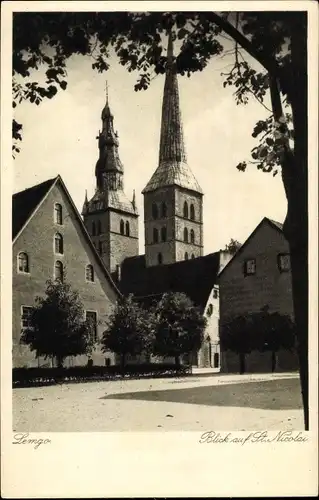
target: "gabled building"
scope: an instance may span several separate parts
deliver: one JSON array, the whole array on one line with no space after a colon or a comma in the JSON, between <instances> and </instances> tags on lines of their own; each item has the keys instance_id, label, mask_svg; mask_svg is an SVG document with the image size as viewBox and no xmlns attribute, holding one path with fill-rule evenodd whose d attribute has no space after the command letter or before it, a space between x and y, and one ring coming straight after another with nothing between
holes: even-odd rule
<instances>
[{"instance_id":1,"label":"gabled building","mask_svg":"<svg viewBox=\"0 0 319 500\"><path fill-rule=\"evenodd\" d=\"M259 224L224 268L219 275L220 303L220 327L237 317L245 314L258 313L266 306L270 312L277 312L283 315L289 315L293 320L294 314L292 292L289 245L283 233L282 224L265 217ZM270 354L253 353L247 357L247 371L270 371L271 367ZM297 360L295 354L284 351L279 353L277 365L278 369L297 369ZM229 353L223 353L222 365L224 371L238 371L238 357Z\"/></svg>"},{"instance_id":2,"label":"gabled building","mask_svg":"<svg viewBox=\"0 0 319 500\"><path fill-rule=\"evenodd\" d=\"M54 178L13 195L12 218L13 260L13 366L42 366L49 363L43 359L36 360L34 355L28 347L20 344L21 330L29 325L29 318L36 296L44 296L48 278L64 280L66 276L72 287L78 291L85 310L85 315L90 318L94 326L92 334L99 339L105 329L108 318L120 293L93 244L87 232L80 216L60 176ZM114 363L114 354L107 356L98 349L92 356L93 363L97 364ZM73 359L67 359L65 364L87 364L87 356L79 356Z\"/></svg>"}]
</instances>

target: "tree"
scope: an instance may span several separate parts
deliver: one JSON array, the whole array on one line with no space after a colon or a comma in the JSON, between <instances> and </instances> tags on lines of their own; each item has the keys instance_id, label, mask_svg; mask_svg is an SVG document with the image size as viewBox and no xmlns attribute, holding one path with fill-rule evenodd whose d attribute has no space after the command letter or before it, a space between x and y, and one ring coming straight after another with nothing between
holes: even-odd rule
<instances>
[{"instance_id":1,"label":"tree","mask_svg":"<svg viewBox=\"0 0 319 500\"><path fill-rule=\"evenodd\" d=\"M221 348L225 351L229 350L237 353L239 357L240 371L241 374L245 373L246 369L245 362L246 355L256 348L258 342L253 327L253 322L252 315L246 314L241 315L234 318L230 321L222 326L220 336Z\"/></svg>"},{"instance_id":2,"label":"tree","mask_svg":"<svg viewBox=\"0 0 319 500\"><path fill-rule=\"evenodd\" d=\"M261 309L261 312L256 314L253 321L254 327L260 338L260 350L265 351L270 351L272 355L272 371L275 371L276 365L276 354L280 349L291 350L295 347L295 327L294 323L289 316L281 314L277 312L270 313L268 307Z\"/></svg>"},{"instance_id":3,"label":"tree","mask_svg":"<svg viewBox=\"0 0 319 500\"><path fill-rule=\"evenodd\" d=\"M231 238L230 243L226 245L225 250L226 251L232 254L235 254L239 249L242 245L241 243L236 240L235 240Z\"/></svg>"},{"instance_id":4,"label":"tree","mask_svg":"<svg viewBox=\"0 0 319 500\"><path fill-rule=\"evenodd\" d=\"M203 341L203 337L206 321L199 309L195 307L190 299L183 293L177 293L169 292L164 294L156 306L155 315L155 340L153 349L153 353L160 356L175 357L175 363L177 368L180 364L180 356L183 354L188 354L194 351L198 351Z\"/></svg>"},{"instance_id":5,"label":"tree","mask_svg":"<svg viewBox=\"0 0 319 500\"><path fill-rule=\"evenodd\" d=\"M48 280L44 297L36 297L36 305L33 309L30 320L31 324L30 327L22 331L21 342L28 345L32 351L36 351L36 357L43 356L46 358L55 356L58 366L63 366L64 359L68 356L75 356L89 353L92 348L92 341L91 330L84 318L84 310L77 291L72 290L71 285L65 282Z\"/></svg>"},{"instance_id":6,"label":"tree","mask_svg":"<svg viewBox=\"0 0 319 500\"><path fill-rule=\"evenodd\" d=\"M94 60L92 67L99 71L107 71L109 51L112 46L123 65L130 71L140 72L135 90L146 89L154 75L164 72L167 58L163 55L162 35L170 31L182 43L180 51L175 60L176 71L182 75L202 71L213 56L227 53L233 57L232 69L225 75L224 86L234 86L236 104L246 104L252 95L264 106L265 95L270 92L271 106L269 117L256 123L252 135L259 138L259 143L251 152L251 163L264 172L277 174L280 170L287 200L287 215L285 219L283 230L290 247L296 332L306 430L309 424L308 405L308 151L307 104L307 12L264 11L260 12L207 12L77 13L18 13L14 15L13 36L13 78L14 106L24 98L39 104L43 98L50 98L56 94L58 88L65 89L67 85L66 61L74 53L92 56ZM44 84L28 80L31 70L37 70L41 65L45 65L47 78ZM21 139L21 125L13 122L13 134L17 141ZM236 167L241 171L246 171L247 161L242 161ZM252 68L251 61L257 62L262 70ZM224 48L225 40L233 45L228 49Z\"/></svg>"},{"instance_id":7,"label":"tree","mask_svg":"<svg viewBox=\"0 0 319 500\"><path fill-rule=\"evenodd\" d=\"M103 334L101 343L103 352L112 351L121 356L121 369L123 374L125 371L126 358L128 354L133 355L141 354L143 352L149 352L152 336L152 328L151 330L152 321L146 310L141 309L134 299L132 294L127 297L123 296L117 303L115 308L109 319L108 327Z\"/></svg>"}]
</instances>

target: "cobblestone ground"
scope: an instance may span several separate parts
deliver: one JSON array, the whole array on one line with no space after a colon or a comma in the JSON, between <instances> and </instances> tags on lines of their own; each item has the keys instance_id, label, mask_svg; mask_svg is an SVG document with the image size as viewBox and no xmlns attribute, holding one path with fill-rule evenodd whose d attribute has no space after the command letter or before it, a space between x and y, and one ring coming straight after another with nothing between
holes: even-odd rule
<instances>
[{"instance_id":1,"label":"cobblestone ground","mask_svg":"<svg viewBox=\"0 0 319 500\"><path fill-rule=\"evenodd\" d=\"M209 376L194 376L189 378L128 380L101 382L77 383L42 387L13 389L13 430L29 432L126 431L160 431L253 430L303 430L303 420L299 382L297 374L235 375L221 375L216 374Z\"/></svg>"}]
</instances>

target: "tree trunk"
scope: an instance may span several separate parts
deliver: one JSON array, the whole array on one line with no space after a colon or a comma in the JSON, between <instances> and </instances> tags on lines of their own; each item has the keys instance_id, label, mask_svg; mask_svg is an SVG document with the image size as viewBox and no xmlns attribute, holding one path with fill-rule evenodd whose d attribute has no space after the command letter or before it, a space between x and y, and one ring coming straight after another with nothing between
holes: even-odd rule
<instances>
[{"instance_id":1,"label":"tree trunk","mask_svg":"<svg viewBox=\"0 0 319 500\"><path fill-rule=\"evenodd\" d=\"M63 368L63 364L64 358L58 357L56 357L57 365L57 366L59 369Z\"/></svg>"},{"instance_id":2,"label":"tree trunk","mask_svg":"<svg viewBox=\"0 0 319 500\"><path fill-rule=\"evenodd\" d=\"M276 353L275 351L271 351L271 369L272 373L274 373L276 369L277 360L276 357Z\"/></svg>"},{"instance_id":3,"label":"tree trunk","mask_svg":"<svg viewBox=\"0 0 319 500\"><path fill-rule=\"evenodd\" d=\"M126 354L121 354L120 363L121 373L124 377L125 371L125 366Z\"/></svg>"},{"instance_id":4,"label":"tree trunk","mask_svg":"<svg viewBox=\"0 0 319 500\"><path fill-rule=\"evenodd\" d=\"M296 327L297 353L298 351L301 390L304 410L305 430L309 429L308 363L308 146L307 65L307 20L306 15L298 11L291 22L291 61L290 72L282 74L279 81L280 87L286 94L292 109L294 132L294 152L290 151L287 143L286 152L282 160L282 177L288 205L283 230L290 247L294 315ZM278 84L271 76L271 99L275 120L278 121L282 115L282 111Z\"/></svg>"},{"instance_id":5,"label":"tree trunk","mask_svg":"<svg viewBox=\"0 0 319 500\"><path fill-rule=\"evenodd\" d=\"M246 370L245 361L245 353L239 353L240 370L240 374L244 374Z\"/></svg>"},{"instance_id":6,"label":"tree trunk","mask_svg":"<svg viewBox=\"0 0 319 500\"><path fill-rule=\"evenodd\" d=\"M307 60L307 27L306 20L300 12L295 18L295 22L292 28L292 43L291 47L293 80L288 95L292 107L295 139L294 144L294 161L289 165L285 165L285 171L283 177L288 203L288 211L284 226L284 233L289 243L291 260L294 315L295 317L301 388L304 410L305 429L309 431L309 405L308 382L308 151Z\"/></svg>"},{"instance_id":7,"label":"tree trunk","mask_svg":"<svg viewBox=\"0 0 319 500\"><path fill-rule=\"evenodd\" d=\"M177 354L174 358L175 358L175 363L176 369L179 369L180 365L180 358Z\"/></svg>"}]
</instances>

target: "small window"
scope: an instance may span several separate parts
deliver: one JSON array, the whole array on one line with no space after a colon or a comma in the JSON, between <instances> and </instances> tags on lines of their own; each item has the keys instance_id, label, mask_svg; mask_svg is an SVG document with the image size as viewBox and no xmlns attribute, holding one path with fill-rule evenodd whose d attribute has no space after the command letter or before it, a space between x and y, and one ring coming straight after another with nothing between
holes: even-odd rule
<instances>
[{"instance_id":1,"label":"small window","mask_svg":"<svg viewBox=\"0 0 319 500\"><path fill-rule=\"evenodd\" d=\"M188 218L188 205L186 201L184 203L183 210L183 214L184 218Z\"/></svg>"},{"instance_id":2,"label":"small window","mask_svg":"<svg viewBox=\"0 0 319 500\"><path fill-rule=\"evenodd\" d=\"M32 314L34 308L30 306L22 306L21 309L21 328L24 329L28 328L32 328L32 324L31 320Z\"/></svg>"},{"instance_id":3,"label":"small window","mask_svg":"<svg viewBox=\"0 0 319 500\"><path fill-rule=\"evenodd\" d=\"M195 211L194 206L192 203L190 206L190 218L191 220L195 220Z\"/></svg>"},{"instance_id":4,"label":"small window","mask_svg":"<svg viewBox=\"0 0 319 500\"><path fill-rule=\"evenodd\" d=\"M153 228L153 243L158 243L159 237L158 238L159 234L158 236L158 230L157 228Z\"/></svg>"},{"instance_id":5,"label":"small window","mask_svg":"<svg viewBox=\"0 0 319 500\"><path fill-rule=\"evenodd\" d=\"M95 236L96 234L96 225L94 220L92 223L92 236Z\"/></svg>"},{"instance_id":6,"label":"small window","mask_svg":"<svg viewBox=\"0 0 319 500\"><path fill-rule=\"evenodd\" d=\"M55 223L59 225L62 225L62 208L61 204L57 203L56 203L54 208L55 216Z\"/></svg>"},{"instance_id":7,"label":"small window","mask_svg":"<svg viewBox=\"0 0 319 500\"><path fill-rule=\"evenodd\" d=\"M55 253L59 254L63 254L63 238L61 234L57 233L55 236Z\"/></svg>"},{"instance_id":8,"label":"small window","mask_svg":"<svg viewBox=\"0 0 319 500\"><path fill-rule=\"evenodd\" d=\"M213 305L211 304L209 304L207 310L207 316L210 317L213 313Z\"/></svg>"},{"instance_id":9,"label":"small window","mask_svg":"<svg viewBox=\"0 0 319 500\"><path fill-rule=\"evenodd\" d=\"M193 254L191 254L191 259L194 259L195 257L195 255Z\"/></svg>"},{"instance_id":10,"label":"small window","mask_svg":"<svg viewBox=\"0 0 319 500\"><path fill-rule=\"evenodd\" d=\"M161 208L161 214L162 218L166 218L167 216L167 207L165 202L163 202Z\"/></svg>"},{"instance_id":11,"label":"small window","mask_svg":"<svg viewBox=\"0 0 319 500\"><path fill-rule=\"evenodd\" d=\"M89 265L86 266L86 270L85 273L86 277L86 281L93 282L94 282L94 271L93 266L89 264Z\"/></svg>"},{"instance_id":12,"label":"small window","mask_svg":"<svg viewBox=\"0 0 319 500\"><path fill-rule=\"evenodd\" d=\"M123 235L124 235L124 222L122 219L120 222L120 234Z\"/></svg>"},{"instance_id":13,"label":"small window","mask_svg":"<svg viewBox=\"0 0 319 500\"><path fill-rule=\"evenodd\" d=\"M195 241L195 234L193 229L191 229L190 233L190 237L191 243L194 243Z\"/></svg>"},{"instance_id":14,"label":"small window","mask_svg":"<svg viewBox=\"0 0 319 500\"><path fill-rule=\"evenodd\" d=\"M28 254L24 252L20 252L18 255L18 271L21 273L29 273L29 261Z\"/></svg>"},{"instance_id":15,"label":"small window","mask_svg":"<svg viewBox=\"0 0 319 500\"><path fill-rule=\"evenodd\" d=\"M184 242L188 243L188 230L185 226L184 231Z\"/></svg>"},{"instance_id":16,"label":"small window","mask_svg":"<svg viewBox=\"0 0 319 500\"><path fill-rule=\"evenodd\" d=\"M188 260L188 252L185 252L184 256L185 260Z\"/></svg>"},{"instance_id":17,"label":"small window","mask_svg":"<svg viewBox=\"0 0 319 500\"><path fill-rule=\"evenodd\" d=\"M218 298L218 291L219 290L215 289L213 291L213 298L216 299Z\"/></svg>"},{"instance_id":18,"label":"small window","mask_svg":"<svg viewBox=\"0 0 319 500\"><path fill-rule=\"evenodd\" d=\"M86 322L88 323L90 331L90 335L92 336L93 341L96 341L97 339L97 313L94 311L86 311Z\"/></svg>"},{"instance_id":19,"label":"small window","mask_svg":"<svg viewBox=\"0 0 319 500\"><path fill-rule=\"evenodd\" d=\"M290 258L290 254L286 253L287 254L279 254L278 257L278 267L281 273L282 272L286 272L290 271L291 267Z\"/></svg>"},{"instance_id":20,"label":"small window","mask_svg":"<svg viewBox=\"0 0 319 500\"><path fill-rule=\"evenodd\" d=\"M61 261L56 261L55 266L55 279L60 281L63 282L63 265Z\"/></svg>"},{"instance_id":21,"label":"small window","mask_svg":"<svg viewBox=\"0 0 319 500\"><path fill-rule=\"evenodd\" d=\"M130 236L130 226L128 220L125 225L126 235L126 236Z\"/></svg>"},{"instance_id":22,"label":"small window","mask_svg":"<svg viewBox=\"0 0 319 500\"><path fill-rule=\"evenodd\" d=\"M158 263L159 265L163 263L163 260L162 255L160 252L158 255Z\"/></svg>"},{"instance_id":23,"label":"small window","mask_svg":"<svg viewBox=\"0 0 319 500\"><path fill-rule=\"evenodd\" d=\"M162 227L161 230L161 241L166 242L167 238L167 232L166 227Z\"/></svg>"},{"instance_id":24,"label":"small window","mask_svg":"<svg viewBox=\"0 0 319 500\"><path fill-rule=\"evenodd\" d=\"M153 203L152 206L152 215L153 219L156 219L154 220L158 219L158 207L156 203Z\"/></svg>"},{"instance_id":25,"label":"small window","mask_svg":"<svg viewBox=\"0 0 319 500\"><path fill-rule=\"evenodd\" d=\"M244 266L244 272L245 276L252 275L254 275L256 272L256 259L249 259L245 261Z\"/></svg>"},{"instance_id":26,"label":"small window","mask_svg":"<svg viewBox=\"0 0 319 500\"><path fill-rule=\"evenodd\" d=\"M97 235L100 235L102 232L101 222L99 219L97 222Z\"/></svg>"}]
</instances>

